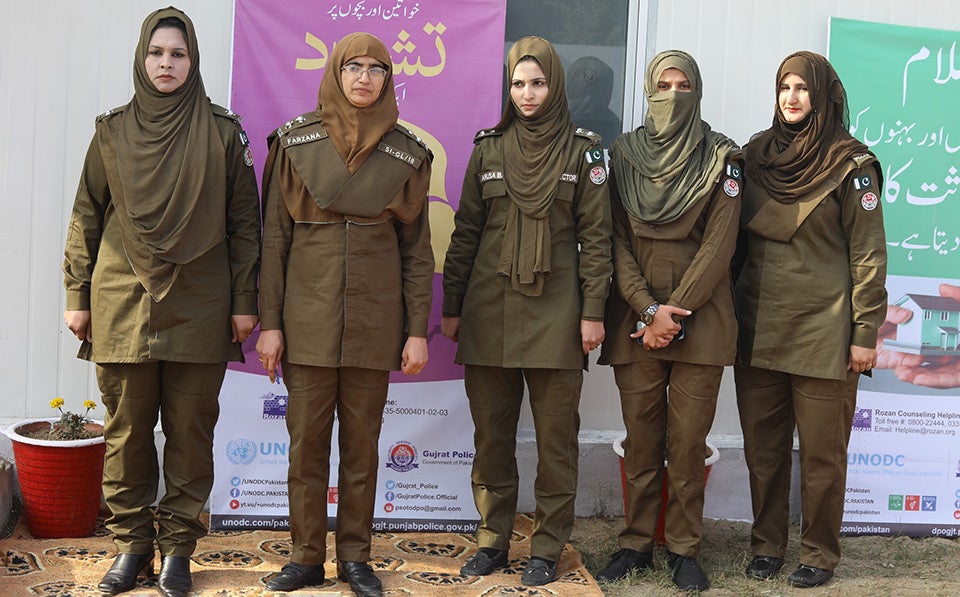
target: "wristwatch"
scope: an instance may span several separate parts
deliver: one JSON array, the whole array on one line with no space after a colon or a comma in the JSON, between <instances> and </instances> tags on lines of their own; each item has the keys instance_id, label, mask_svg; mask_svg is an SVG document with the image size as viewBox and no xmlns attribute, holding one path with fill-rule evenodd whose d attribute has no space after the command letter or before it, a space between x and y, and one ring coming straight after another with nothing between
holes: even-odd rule
<instances>
[{"instance_id":1,"label":"wristwatch","mask_svg":"<svg viewBox=\"0 0 960 597\"><path fill-rule=\"evenodd\" d=\"M643 311L639 313L639 321L645 325L649 325L653 323L654 317L658 310L660 305L658 303L654 302Z\"/></svg>"}]
</instances>

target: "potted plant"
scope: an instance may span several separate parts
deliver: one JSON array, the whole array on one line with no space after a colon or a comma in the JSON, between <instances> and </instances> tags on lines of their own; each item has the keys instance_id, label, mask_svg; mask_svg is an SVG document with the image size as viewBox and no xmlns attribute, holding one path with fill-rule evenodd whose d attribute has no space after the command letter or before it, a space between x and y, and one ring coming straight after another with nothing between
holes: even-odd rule
<instances>
[{"instance_id":1,"label":"potted plant","mask_svg":"<svg viewBox=\"0 0 960 597\"><path fill-rule=\"evenodd\" d=\"M39 538L81 537L88 536L94 532L102 494L101 488L105 447L102 424L87 418L96 405L91 399L84 402L85 411L83 415L62 410L64 399L57 397L49 405L61 412L58 418L21 421L10 426L5 432L12 442L18 479L28 528L32 536Z\"/></svg>"}]
</instances>

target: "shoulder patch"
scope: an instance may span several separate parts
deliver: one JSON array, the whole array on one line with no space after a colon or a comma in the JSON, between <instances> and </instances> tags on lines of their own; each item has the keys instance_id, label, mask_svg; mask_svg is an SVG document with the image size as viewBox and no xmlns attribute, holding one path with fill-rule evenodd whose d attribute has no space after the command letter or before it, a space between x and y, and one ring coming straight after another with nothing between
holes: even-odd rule
<instances>
[{"instance_id":1,"label":"shoulder patch","mask_svg":"<svg viewBox=\"0 0 960 597\"><path fill-rule=\"evenodd\" d=\"M726 195L730 197L734 197L738 196L740 192L740 188L739 184L735 178L727 178L723 184L723 189Z\"/></svg>"},{"instance_id":2,"label":"shoulder patch","mask_svg":"<svg viewBox=\"0 0 960 597\"><path fill-rule=\"evenodd\" d=\"M604 151L602 147L597 145L591 147L587 150L585 154L585 158L588 164L598 163L604 161Z\"/></svg>"},{"instance_id":3,"label":"shoulder patch","mask_svg":"<svg viewBox=\"0 0 960 597\"><path fill-rule=\"evenodd\" d=\"M868 153L863 153L855 155L851 158L856 164L858 168L861 167L873 159L875 159L874 156Z\"/></svg>"},{"instance_id":4,"label":"shoulder patch","mask_svg":"<svg viewBox=\"0 0 960 597\"><path fill-rule=\"evenodd\" d=\"M742 176L742 171L740 167L736 164L728 163L726 167L725 172L727 177L739 180Z\"/></svg>"},{"instance_id":5,"label":"shoulder patch","mask_svg":"<svg viewBox=\"0 0 960 597\"><path fill-rule=\"evenodd\" d=\"M870 175L862 175L860 176L854 176L852 180L855 189L858 190L866 189L872 186L873 180Z\"/></svg>"},{"instance_id":6,"label":"shoulder patch","mask_svg":"<svg viewBox=\"0 0 960 597\"><path fill-rule=\"evenodd\" d=\"M606 169L602 166L598 165L593 167L590 171L589 176L591 182L596 185L601 185L606 181L607 177Z\"/></svg>"}]
</instances>

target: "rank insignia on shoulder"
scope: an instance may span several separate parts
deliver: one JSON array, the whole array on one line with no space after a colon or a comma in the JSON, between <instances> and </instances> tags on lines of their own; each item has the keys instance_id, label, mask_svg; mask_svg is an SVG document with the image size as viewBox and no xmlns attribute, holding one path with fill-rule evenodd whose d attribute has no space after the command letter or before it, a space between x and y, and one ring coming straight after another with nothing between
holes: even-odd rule
<instances>
[{"instance_id":1,"label":"rank insignia on shoulder","mask_svg":"<svg viewBox=\"0 0 960 597\"><path fill-rule=\"evenodd\" d=\"M733 178L729 178L724 181L723 185L723 189L726 194L730 197L735 197L739 194L740 190L739 183Z\"/></svg>"},{"instance_id":2,"label":"rank insignia on shoulder","mask_svg":"<svg viewBox=\"0 0 960 597\"><path fill-rule=\"evenodd\" d=\"M740 179L742 175L741 169L737 166L732 164L727 164L726 168L726 172L727 176L731 178Z\"/></svg>"},{"instance_id":3,"label":"rank insignia on shoulder","mask_svg":"<svg viewBox=\"0 0 960 597\"><path fill-rule=\"evenodd\" d=\"M479 131L478 131L474 138L475 143L484 138L495 134L499 134L499 131L496 129L484 129Z\"/></svg>"},{"instance_id":4,"label":"rank insignia on shoulder","mask_svg":"<svg viewBox=\"0 0 960 597\"><path fill-rule=\"evenodd\" d=\"M254 162L254 157L252 151L248 144L244 148L243 157L245 165L249 167L253 166Z\"/></svg>"},{"instance_id":5,"label":"rank insignia on shoulder","mask_svg":"<svg viewBox=\"0 0 960 597\"><path fill-rule=\"evenodd\" d=\"M870 187L872 184L872 178L868 175L864 175L862 176L854 177L853 182L855 189L858 190L864 189Z\"/></svg>"},{"instance_id":6,"label":"rank insignia on shoulder","mask_svg":"<svg viewBox=\"0 0 960 597\"><path fill-rule=\"evenodd\" d=\"M590 164L596 163L604 161L604 151L602 147L597 146L591 148L586 151L585 156L587 163Z\"/></svg>"},{"instance_id":7,"label":"rank insignia on shoulder","mask_svg":"<svg viewBox=\"0 0 960 597\"><path fill-rule=\"evenodd\" d=\"M589 175L591 182L597 185L603 184L606 180L606 169L602 166L599 165L592 168Z\"/></svg>"},{"instance_id":8,"label":"rank insignia on shoulder","mask_svg":"<svg viewBox=\"0 0 960 597\"><path fill-rule=\"evenodd\" d=\"M876 209L879 203L878 197L875 193L871 192L867 192L862 195L861 200L861 204L864 210L868 211L872 211Z\"/></svg>"}]
</instances>

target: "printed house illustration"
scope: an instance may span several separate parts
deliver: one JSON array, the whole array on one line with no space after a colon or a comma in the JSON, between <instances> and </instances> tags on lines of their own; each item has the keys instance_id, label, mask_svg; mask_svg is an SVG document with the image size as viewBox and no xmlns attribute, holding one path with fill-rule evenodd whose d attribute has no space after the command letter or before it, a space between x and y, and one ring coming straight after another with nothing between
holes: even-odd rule
<instances>
[{"instance_id":1,"label":"printed house illustration","mask_svg":"<svg viewBox=\"0 0 960 597\"><path fill-rule=\"evenodd\" d=\"M884 347L900 352L927 355L960 355L960 302L952 298L908 293L894 304L913 311L913 315L908 322L898 325L896 339L884 339Z\"/></svg>"}]
</instances>

